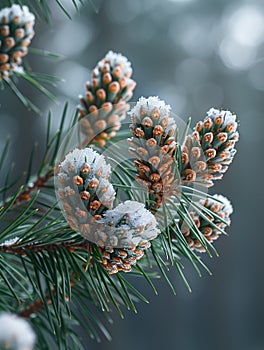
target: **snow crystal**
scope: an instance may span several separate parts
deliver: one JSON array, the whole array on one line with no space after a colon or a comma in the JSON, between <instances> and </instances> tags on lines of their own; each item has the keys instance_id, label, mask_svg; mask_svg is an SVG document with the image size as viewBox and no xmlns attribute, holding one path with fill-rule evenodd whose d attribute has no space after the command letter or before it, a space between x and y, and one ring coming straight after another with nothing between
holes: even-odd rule
<instances>
[{"instance_id":1,"label":"snow crystal","mask_svg":"<svg viewBox=\"0 0 264 350\"><path fill-rule=\"evenodd\" d=\"M19 74L24 74L25 72L23 67L21 66L14 66L14 72L18 73Z\"/></svg>"},{"instance_id":2,"label":"snow crystal","mask_svg":"<svg viewBox=\"0 0 264 350\"><path fill-rule=\"evenodd\" d=\"M7 240L2 243L0 243L0 246L10 246L18 242L19 240L19 238L17 237L13 237L15 238L9 239Z\"/></svg>"},{"instance_id":3,"label":"snow crystal","mask_svg":"<svg viewBox=\"0 0 264 350\"><path fill-rule=\"evenodd\" d=\"M72 165L77 173L86 161L90 166L94 161L94 160L99 154L95 151L89 148L81 149L77 149L77 148L67 154L64 161L60 164L63 170L67 173L68 173L68 167Z\"/></svg>"},{"instance_id":4,"label":"snow crystal","mask_svg":"<svg viewBox=\"0 0 264 350\"><path fill-rule=\"evenodd\" d=\"M113 201L116 193L112 185L107 179L101 178L100 179L99 184L97 189L96 192L97 195L99 200L103 203L107 203L109 205L110 205L110 203L112 208Z\"/></svg>"},{"instance_id":5,"label":"snow crystal","mask_svg":"<svg viewBox=\"0 0 264 350\"><path fill-rule=\"evenodd\" d=\"M105 159L103 155L99 155L97 154L94 161L94 173L97 173L98 171L102 172L102 177L107 177L109 176L111 172L111 168L110 164L106 164L106 163Z\"/></svg>"},{"instance_id":6,"label":"snow crystal","mask_svg":"<svg viewBox=\"0 0 264 350\"><path fill-rule=\"evenodd\" d=\"M125 201L124 203L120 203L115 209L107 211L104 216L99 222L104 223L106 231L109 237L113 236L119 238L118 244L126 246L133 245L137 245L156 238L159 232L156 220L152 213L145 208L144 204L134 201Z\"/></svg>"},{"instance_id":7,"label":"snow crystal","mask_svg":"<svg viewBox=\"0 0 264 350\"><path fill-rule=\"evenodd\" d=\"M2 9L0 12L0 22L2 18L5 17L7 21L12 21L14 18L19 17L21 22L23 23L32 22L34 23L35 17L29 10L27 6L22 6L14 4L11 7Z\"/></svg>"},{"instance_id":8,"label":"snow crystal","mask_svg":"<svg viewBox=\"0 0 264 350\"><path fill-rule=\"evenodd\" d=\"M223 203L223 210L229 214L229 215L233 213L233 208L231 203L227 198L222 195L215 194L213 197Z\"/></svg>"},{"instance_id":9,"label":"snow crystal","mask_svg":"<svg viewBox=\"0 0 264 350\"><path fill-rule=\"evenodd\" d=\"M211 108L207 113L208 117L212 118L213 120L218 117L221 116L222 116L224 120L223 125L224 127L229 124L232 123L234 123L235 127L235 129L237 128L236 115L231 112L228 110L221 110L213 108Z\"/></svg>"},{"instance_id":10,"label":"snow crystal","mask_svg":"<svg viewBox=\"0 0 264 350\"><path fill-rule=\"evenodd\" d=\"M160 100L158 96L151 96L147 98L143 97L140 97L138 101L134 107L128 114L132 116L133 115L140 115L141 108L142 108L147 111L148 116L155 108L159 109L161 116L161 117L168 116L170 112L171 108L171 106L165 104L165 101L161 100Z\"/></svg>"},{"instance_id":11,"label":"snow crystal","mask_svg":"<svg viewBox=\"0 0 264 350\"><path fill-rule=\"evenodd\" d=\"M130 61L128 61L127 57L124 56L120 53L116 53L110 50L106 55L105 58L105 60L109 62L112 67L113 67L120 64L123 66L124 73L126 74L126 73L130 75L132 74L132 69Z\"/></svg>"},{"instance_id":12,"label":"snow crystal","mask_svg":"<svg viewBox=\"0 0 264 350\"><path fill-rule=\"evenodd\" d=\"M63 180L68 178L64 175L69 173L69 167L73 167L76 174L78 174L81 168L85 163L89 163L90 169L89 178L87 178L87 182L93 179L97 173L101 173L98 177L107 179L111 173L111 166L106 163L104 156L91 149L92 148L78 149L77 148L72 151L68 153L63 161L59 164L60 168L66 173L61 172L58 174L58 178Z\"/></svg>"}]
</instances>

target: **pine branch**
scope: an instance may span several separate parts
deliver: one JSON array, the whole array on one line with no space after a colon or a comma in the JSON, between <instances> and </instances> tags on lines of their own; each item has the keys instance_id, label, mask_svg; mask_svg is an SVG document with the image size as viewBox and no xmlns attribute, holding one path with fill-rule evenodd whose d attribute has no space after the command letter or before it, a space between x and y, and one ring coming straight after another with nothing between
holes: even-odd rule
<instances>
[{"instance_id":1,"label":"pine branch","mask_svg":"<svg viewBox=\"0 0 264 350\"><path fill-rule=\"evenodd\" d=\"M62 247L64 249L68 250L69 252L73 252L76 250L82 249L87 252L88 246L88 241L84 241L80 244L75 245L74 243L70 242L58 242L50 244L32 243L26 244L22 246L17 245L16 243L11 245L10 244L6 245L4 244L0 246L0 252L13 254L15 255L26 256L28 252L29 253L39 252L44 251L52 252L58 250L58 247Z\"/></svg>"},{"instance_id":2,"label":"pine branch","mask_svg":"<svg viewBox=\"0 0 264 350\"><path fill-rule=\"evenodd\" d=\"M53 173L50 171L44 176L38 176L36 180L31 184L26 187L19 195L16 199L13 205L15 206L21 204L21 202L27 201L30 199L30 195L34 192L42 188L46 188L45 187L49 180L53 177Z\"/></svg>"},{"instance_id":3,"label":"pine branch","mask_svg":"<svg viewBox=\"0 0 264 350\"><path fill-rule=\"evenodd\" d=\"M38 298L32 303L31 309L23 312L29 313L32 308L38 307L39 313L43 310L48 313L50 318L52 319L49 309L52 308L57 316L59 323L62 317L57 308L57 304L58 298L64 298L72 294L68 286L74 287L82 281L85 283L86 297L89 296L89 290L91 290L90 297L94 304L97 304L104 310L110 310L104 300L105 297L100 292L100 286L103 282L107 290L108 298L112 301L120 313L121 311L119 304L125 303L126 307L130 309L131 303L131 297L127 300L129 294L126 289L124 296L121 290L115 286L118 284L112 282L110 278L97 260L93 260L93 264L88 266L87 265L88 258L87 251L84 247L85 243L78 244L70 243L68 234L72 236L71 230L66 232L65 243L60 243L63 239L63 229L58 222L60 229L47 235L50 226L54 228L55 219L49 219L49 225L45 224L42 230L35 221L35 229L28 230L26 225L23 233L20 227L12 231L15 235L19 229L22 240L13 245L6 246L6 245L1 246L1 254L5 254L5 260L9 261L6 254L10 254L10 258L20 255L24 271L19 268L21 275L26 273L31 283L34 290L38 291L41 285L37 282L41 275L45 277L47 286L51 283L50 278L54 279L52 283L56 290L64 290L63 294L57 291L55 296L53 293L53 286L47 294L37 294ZM59 287L58 283L59 279L53 273L59 269L60 277L64 279L64 286ZM53 241L52 244L44 244L45 240ZM39 221L40 224L43 217L47 215L43 213ZM58 243L54 242L54 236L58 237ZM9 289L14 292L13 286L9 285ZM64 267L58 268L63 261ZM56 263L50 263L55 257ZM111 291L113 287L117 295ZM97 297L99 296L100 303L98 304ZM78 241L80 236L75 235ZM31 266L35 266L32 272ZM69 268L72 272L66 272ZM65 279L65 273L69 276ZM54 321L52 321L53 327L55 327ZM14 228L18 224L15 222ZM94 273L96 273L96 280L95 278ZM17 220L21 220L20 216ZM25 243L29 241L33 243ZM19 299L19 295L15 294ZM86 280L89 276L89 281ZM133 303L133 310L135 308ZM42 303L38 300L42 300Z\"/></svg>"},{"instance_id":4,"label":"pine branch","mask_svg":"<svg viewBox=\"0 0 264 350\"><path fill-rule=\"evenodd\" d=\"M222 152L227 147L232 148L237 138L229 119L220 121L229 133L222 142L223 131L211 126L210 136L198 124L197 134L180 136L174 121L170 116L170 107L156 97L141 98L130 113L132 120L131 130L133 137L128 140L134 161L122 155L122 146L118 142L127 138L127 130L119 130L135 85L131 77L132 71L130 63L122 55L109 52L94 70L92 84L87 83L85 98L81 97L79 109L68 118L68 104L63 110L58 131L51 136L51 112L47 119L46 147L36 175L32 173L34 158L34 148L31 153L24 185L12 193L7 200L6 189L13 189L9 178L10 170L4 185L0 217L3 227L0 233L0 265L1 295L0 308L8 304L8 309L30 319L39 337L38 348L83 349L73 329L74 324L88 325L88 333L95 339L99 340L98 327L108 339L109 334L94 309L105 315L114 308L123 318L123 308L137 312L136 301L149 302L125 276L125 272L137 277L143 277L156 294L152 280L161 274L174 294L176 289L168 273L171 268L175 269L190 292L190 286L183 272L185 263L190 262L200 276L203 269L211 273L197 253L205 251L210 255L216 251L212 243L223 233L230 222L231 205L224 197L206 195L193 179L183 177L189 174L193 163L190 159L198 154L197 143L205 153L214 146L219 155L213 164L209 156L206 164L213 171L232 159L234 152ZM71 125L76 125L79 143L75 149L67 151L71 144ZM4 169L5 155L8 145L8 140L0 158L0 169ZM115 204L116 191L125 202ZM112 175L105 156L114 167ZM54 176L56 180L57 204L54 191ZM205 186L207 178L200 177L200 183ZM138 186L131 186L136 178ZM50 337L53 345L47 344ZM179 141L184 142L184 148Z\"/></svg>"},{"instance_id":5,"label":"pine branch","mask_svg":"<svg viewBox=\"0 0 264 350\"><path fill-rule=\"evenodd\" d=\"M32 303L32 304L28 306L23 310L21 310L18 315L24 318L31 318L29 317L33 314L37 314L42 310L44 309L44 304L41 299L37 299L37 300ZM51 305L52 301L48 294L45 298L45 301L47 305Z\"/></svg>"}]
</instances>

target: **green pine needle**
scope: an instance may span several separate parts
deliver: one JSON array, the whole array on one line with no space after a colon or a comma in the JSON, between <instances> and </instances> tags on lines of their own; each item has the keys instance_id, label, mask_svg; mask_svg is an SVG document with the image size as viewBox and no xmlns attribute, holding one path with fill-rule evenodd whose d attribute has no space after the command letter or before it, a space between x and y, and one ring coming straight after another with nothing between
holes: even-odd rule
<instances>
[{"instance_id":1,"label":"green pine needle","mask_svg":"<svg viewBox=\"0 0 264 350\"><path fill-rule=\"evenodd\" d=\"M3 8L9 6L13 4L18 4L22 6L27 5L33 13L35 13L40 19L44 19L43 18L47 21L49 21L52 14L50 1L46 0L34 0L36 1L28 0L1 0L1 4ZM79 11L81 6L84 6L89 4L97 14L98 10L94 1L95 0L69 0L69 5L73 7L77 13ZM71 19L71 16L68 9L65 6L61 0L53 0L54 5L57 5L68 18Z\"/></svg>"}]
</instances>

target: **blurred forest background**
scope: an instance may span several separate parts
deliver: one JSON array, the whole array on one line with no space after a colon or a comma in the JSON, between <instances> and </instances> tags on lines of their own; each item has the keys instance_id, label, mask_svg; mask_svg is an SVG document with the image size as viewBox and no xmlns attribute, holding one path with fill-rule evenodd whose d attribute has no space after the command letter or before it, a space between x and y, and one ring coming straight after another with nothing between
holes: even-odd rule
<instances>
[{"instance_id":1,"label":"blurred forest background","mask_svg":"<svg viewBox=\"0 0 264 350\"><path fill-rule=\"evenodd\" d=\"M264 0L93 0L96 11L92 5L87 4L76 14L69 1L64 1L72 15L72 21L68 20L56 4L52 8L52 19L50 24L37 19L32 47L54 51L64 55L65 59L55 62L41 56L29 55L28 60L33 70L57 75L66 79L53 91L58 98L59 104L52 103L27 85L20 82L19 86L39 107L44 114L40 116L26 110L9 91L0 91L0 141L1 147L8 133L12 139L10 161L16 162L16 174L26 169L30 152L35 141L39 143L38 151L41 155L48 109L52 109L54 116L53 121L55 130L65 101L69 99L72 110L77 105L79 93L84 93L84 82L89 79L90 71L108 50L124 53L132 63L137 84L133 101L142 96L157 95L171 105L175 113L184 119L190 116L194 119L192 125L197 121L204 118L206 112L211 106L229 109L237 114L241 122L240 133L241 137L235 159L224 179L211 189L210 193L221 193L231 199L235 209L228 237L223 237L215 244L221 256L212 259L202 256L214 274L210 277L205 271L201 279L188 264L185 270L193 291L190 294L174 270L177 295L173 295L162 279L154 282L160 294L156 297L143 280L133 281L149 300L150 304L138 304L138 315L126 312L125 321L114 316L114 324L110 328L113 338L112 343L103 340L101 345L87 339L87 349L103 350L166 349L193 350L264 350L264 344L264 257L263 250L264 240L262 216L264 191L261 179L263 175L264 105Z\"/></svg>"}]
</instances>

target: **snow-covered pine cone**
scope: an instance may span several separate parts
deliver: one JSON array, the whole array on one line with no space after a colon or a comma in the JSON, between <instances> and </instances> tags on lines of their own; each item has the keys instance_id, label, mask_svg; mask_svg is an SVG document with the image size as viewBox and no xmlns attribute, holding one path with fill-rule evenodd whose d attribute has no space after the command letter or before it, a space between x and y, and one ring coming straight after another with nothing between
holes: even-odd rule
<instances>
[{"instance_id":1,"label":"snow-covered pine cone","mask_svg":"<svg viewBox=\"0 0 264 350\"><path fill-rule=\"evenodd\" d=\"M104 156L89 148L83 149L75 149L66 155L65 159L57 166L56 176L58 180L58 185L57 194L59 199L62 204L64 212L68 222L73 229L80 232L87 240L94 242L93 236L95 229L96 221L102 218L102 214L108 209L112 209L115 196L115 191L108 179L110 175L111 171L110 165L106 163Z\"/></svg>"},{"instance_id":2,"label":"snow-covered pine cone","mask_svg":"<svg viewBox=\"0 0 264 350\"><path fill-rule=\"evenodd\" d=\"M168 196L173 194L173 183L175 179L172 169L176 147L175 136L176 125L174 119L170 117L170 106L165 104L165 102L156 97L151 97L147 98L141 97L133 109L129 113L132 119L132 123L130 127L133 137L128 140L130 153L136 158L134 164L138 172L136 178L139 183L148 188L150 199L156 203L151 205L150 210L154 212L161 206L162 200Z\"/></svg>"},{"instance_id":3,"label":"snow-covered pine cone","mask_svg":"<svg viewBox=\"0 0 264 350\"><path fill-rule=\"evenodd\" d=\"M125 117L126 112L129 108L127 101L131 99L136 83L131 79L132 73L131 63L122 54L109 51L103 59L96 66L92 73L92 81L86 83L86 96L80 96L79 115L80 122L82 125L82 130L89 140L98 143L103 146L106 140L110 139L115 136L116 132L121 126L121 122Z\"/></svg>"},{"instance_id":4,"label":"snow-covered pine cone","mask_svg":"<svg viewBox=\"0 0 264 350\"><path fill-rule=\"evenodd\" d=\"M22 59L28 52L28 47L34 35L33 25L34 26L35 17L29 10L27 6L14 5L9 8L5 8L0 11L0 81L4 78L8 78L14 71L18 70L22 63Z\"/></svg>"},{"instance_id":5,"label":"snow-covered pine cone","mask_svg":"<svg viewBox=\"0 0 264 350\"><path fill-rule=\"evenodd\" d=\"M230 216L233 212L232 205L228 199L221 195L214 195L215 200L208 198L200 202L204 207L213 213L218 215L220 218L215 217L213 218L207 215L209 222L200 216L195 212L191 212L190 214L198 229L210 243L218 239L222 232L212 225L213 224L220 228L221 230L225 230L226 226L229 226L231 222ZM190 248L199 252L205 252L206 250L193 234L191 233L190 229L186 223L181 221L180 224L181 230ZM220 220L223 219L226 223Z\"/></svg>"},{"instance_id":6,"label":"snow-covered pine cone","mask_svg":"<svg viewBox=\"0 0 264 350\"><path fill-rule=\"evenodd\" d=\"M144 250L150 247L150 240L156 238L159 233L156 220L153 214L144 207L144 204L134 201L127 201L120 204L112 210L107 210L99 221L102 225L98 230L98 240L97 244L102 257L101 265L111 274L113 274L119 271L129 272L134 264L144 256Z\"/></svg>"},{"instance_id":7,"label":"snow-covered pine cone","mask_svg":"<svg viewBox=\"0 0 264 350\"><path fill-rule=\"evenodd\" d=\"M223 174L227 171L229 165L232 161L236 151L234 147L239 138L239 134L237 130L237 125L236 116L229 111L211 108L207 113L207 117L202 121L198 122L193 133L188 135L182 148L182 166L181 175L182 183L188 183L194 181L205 184L208 187L213 186L213 181L222 178Z\"/></svg>"}]
</instances>

